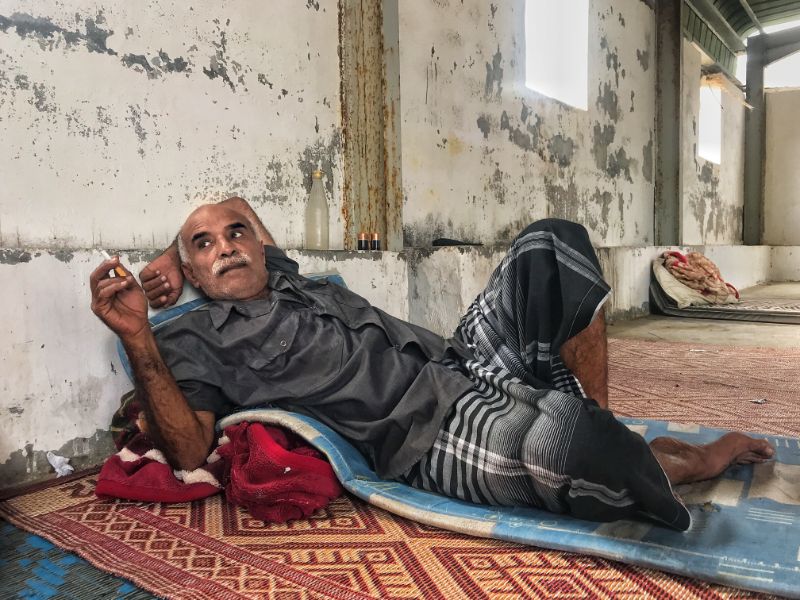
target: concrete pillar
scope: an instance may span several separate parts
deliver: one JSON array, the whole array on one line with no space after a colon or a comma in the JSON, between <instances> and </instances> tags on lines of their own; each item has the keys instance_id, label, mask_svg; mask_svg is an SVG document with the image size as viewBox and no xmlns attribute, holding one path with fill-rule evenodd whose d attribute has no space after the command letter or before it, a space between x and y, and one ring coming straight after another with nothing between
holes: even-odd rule
<instances>
[{"instance_id":1,"label":"concrete pillar","mask_svg":"<svg viewBox=\"0 0 800 600\"><path fill-rule=\"evenodd\" d=\"M760 35L749 37L747 47L746 100L750 107L746 114L745 133L745 156L743 226L743 242L748 245L758 245L762 243L763 229L764 174L764 166L766 115L764 87L765 51L765 36Z\"/></svg>"},{"instance_id":2,"label":"concrete pillar","mask_svg":"<svg viewBox=\"0 0 800 600\"><path fill-rule=\"evenodd\" d=\"M657 139L655 197L655 245L680 245L681 149L681 131L680 122L682 58L682 18L683 2L656 2L657 49L656 53L657 75L657 99L656 125Z\"/></svg>"}]
</instances>

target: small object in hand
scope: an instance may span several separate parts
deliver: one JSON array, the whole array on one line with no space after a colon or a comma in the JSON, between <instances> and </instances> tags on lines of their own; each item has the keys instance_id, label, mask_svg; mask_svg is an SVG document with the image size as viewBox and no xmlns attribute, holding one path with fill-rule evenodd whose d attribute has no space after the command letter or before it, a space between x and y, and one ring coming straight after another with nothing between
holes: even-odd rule
<instances>
[{"instance_id":1,"label":"small object in hand","mask_svg":"<svg viewBox=\"0 0 800 600\"><path fill-rule=\"evenodd\" d=\"M109 271L109 274L112 278L116 276L122 277L126 277L126 271L120 266L118 266L113 269ZM100 252L104 259L109 260L112 258L106 250L101 249Z\"/></svg>"},{"instance_id":2,"label":"small object in hand","mask_svg":"<svg viewBox=\"0 0 800 600\"><path fill-rule=\"evenodd\" d=\"M358 234L358 238L357 249L360 251L364 251L369 250L369 242L367 238L367 232L361 232Z\"/></svg>"},{"instance_id":3,"label":"small object in hand","mask_svg":"<svg viewBox=\"0 0 800 600\"><path fill-rule=\"evenodd\" d=\"M379 234L375 232L371 234L371 250L376 251L381 250Z\"/></svg>"},{"instance_id":4,"label":"small object in hand","mask_svg":"<svg viewBox=\"0 0 800 600\"><path fill-rule=\"evenodd\" d=\"M764 398L758 398L754 399L751 399L750 401L751 403L761 405L766 403L768 401Z\"/></svg>"}]
</instances>

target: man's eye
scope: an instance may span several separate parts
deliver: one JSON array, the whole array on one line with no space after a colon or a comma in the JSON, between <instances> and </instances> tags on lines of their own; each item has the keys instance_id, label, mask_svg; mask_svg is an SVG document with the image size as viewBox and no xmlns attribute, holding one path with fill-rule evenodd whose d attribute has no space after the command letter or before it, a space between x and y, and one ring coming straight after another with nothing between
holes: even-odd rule
<instances>
[{"instance_id":1,"label":"man's eye","mask_svg":"<svg viewBox=\"0 0 800 600\"><path fill-rule=\"evenodd\" d=\"M243 235L242 232L239 231L235 231L231 233L233 238L238 238L242 236Z\"/></svg>"},{"instance_id":2,"label":"man's eye","mask_svg":"<svg viewBox=\"0 0 800 600\"><path fill-rule=\"evenodd\" d=\"M203 240L198 243L198 248L202 249L210 245L210 242L207 240Z\"/></svg>"}]
</instances>

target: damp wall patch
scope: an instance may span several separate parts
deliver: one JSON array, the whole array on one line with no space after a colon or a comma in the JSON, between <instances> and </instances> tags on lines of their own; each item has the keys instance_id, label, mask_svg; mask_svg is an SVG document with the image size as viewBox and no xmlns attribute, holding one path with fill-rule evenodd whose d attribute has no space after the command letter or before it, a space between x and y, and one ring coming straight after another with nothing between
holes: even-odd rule
<instances>
[{"instance_id":1,"label":"damp wall patch","mask_svg":"<svg viewBox=\"0 0 800 600\"><path fill-rule=\"evenodd\" d=\"M507 242L531 220L548 216L573 217L586 225L595 245L639 245L652 243L654 190L652 146L655 114L654 14L650 7L639 0L595 0L590 3L589 81L590 99L588 111L574 109L524 87L524 0L492 4L464 0L466 2L400 3L401 79L403 124L402 164L404 197L404 237L407 244L426 247L437 236L489 243Z\"/></svg>"},{"instance_id":2,"label":"damp wall patch","mask_svg":"<svg viewBox=\"0 0 800 600\"><path fill-rule=\"evenodd\" d=\"M222 1L213 5L167 6L158 11L142 11L133 5L79 1L68 4L13 0L0 6L0 162L6 166L0 203L0 237L3 245L83 248L98 245L157 248L169 242L194 204L235 194L257 200L257 210L280 243L290 247L302 245L302 216L311 168L322 162L332 214L331 239L341 239L341 118L339 113L338 8L335 0L319 1L311 9L302 4Z\"/></svg>"}]
</instances>

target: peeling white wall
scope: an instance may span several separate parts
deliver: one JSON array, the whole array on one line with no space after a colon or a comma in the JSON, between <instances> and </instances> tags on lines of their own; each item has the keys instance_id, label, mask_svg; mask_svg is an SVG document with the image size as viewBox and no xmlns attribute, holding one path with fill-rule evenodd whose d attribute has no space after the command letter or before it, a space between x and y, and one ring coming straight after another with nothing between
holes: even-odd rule
<instances>
[{"instance_id":1,"label":"peeling white wall","mask_svg":"<svg viewBox=\"0 0 800 600\"><path fill-rule=\"evenodd\" d=\"M2 487L41 477L50 470L43 453L50 450L69 455L78 468L92 466L104 457L102 452L110 447L110 437L107 433L85 448L85 456L72 450L81 437L90 439L107 430L122 393L132 387L117 360L114 338L90 310L89 275L102 258L95 252L79 252L66 254L43 250L18 251L6 250L0 265L0 307L15 307L14 311L4 310L0 323L4 343L0 347L0 418L3 434L0 438L0 465L2 469ZM135 270L144 266L141 255L122 255L123 260Z\"/></svg>"},{"instance_id":2,"label":"peeling white wall","mask_svg":"<svg viewBox=\"0 0 800 600\"><path fill-rule=\"evenodd\" d=\"M304 209L312 170L320 161L325 172L331 219L331 241L342 243L341 131L337 1L269 2L246 0L182 4L156 1L138 3L58 2L54 0L0 0L0 307L2 394L0 398L0 487L48 476L44 453L49 449L71 456L78 467L96 465L109 449L108 423L122 393L131 387L115 359L112 336L89 310L88 275L100 257L83 249L102 246L109 250L136 249L122 256L136 272L146 264L144 251L166 246L193 205L237 194L247 198L283 247L302 246ZM394 285L405 279L402 262L396 269L374 268L375 276ZM374 293L370 299L382 306L385 299Z\"/></svg>"},{"instance_id":3,"label":"peeling white wall","mask_svg":"<svg viewBox=\"0 0 800 600\"><path fill-rule=\"evenodd\" d=\"M491 3L467 1L400 2L400 75L402 123L402 177L404 193L404 236L407 245L426 246L435 237L450 237L487 243L508 241L531 221L546 216L568 218L585 224L594 243L600 245L639 245L653 242L653 146L655 107L655 19L653 11L641 0L594 0L590 2L589 81L590 104L588 111L573 109L524 87L524 0Z\"/></svg>"},{"instance_id":4,"label":"peeling white wall","mask_svg":"<svg viewBox=\"0 0 800 600\"><path fill-rule=\"evenodd\" d=\"M766 135L765 194L764 219L764 240L766 244L783 245L800 245L800 118L800 89L767 89L766 100L766 112L767 116Z\"/></svg>"},{"instance_id":5,"label":"peeling white wall","mask_svg":"<svg viewBox=\"0 0 800 600\"><path fill-rule=\"evenodd\" d=\"M719 166L697 155L699 124L701 70L701 52L685 38L683 44L682 120L681 183L681 235L683 244L742 244L742 230L744 151L744 124L745 114L744 97L741 91L728 81L723 82L721 87L716 90L722 104L722 156Z\"/></svg>"},{"instance_id":6,"label":"peeling white wall","mask_svg":"<svg viewBox=\"0 0 800 600\"><path fill-rule=\"evenodd\" d=\"M404 253L392 252L334 252L299 250L291 250L286 253L300 265L301 272L306 274L336 271L341 274L348 288L364 297L373 305L399 318L409 319L408 287L409 283L407 260Z\"/></svg>"},{"instance_id":7,"label":"peeling white wall","mask_svg":"<svg viewBox=\"0 0 800 600\"><path fill-rule=\"evenodd\" d=\"M311 170L320 160L326 175L333 244L341 241L342 156L337 1L290 2L224 1L186 5L162 2L116 3L0 0L0 282L2 383L0 457L0 487L46 476L43 452L52 449L74 457L76 464L94 465L108 446L107 427L120 395L131 387L118 364L112 336L89 311L88 274L100 258L88 248L131 249L122 256L136 272L169 240L194 204L237 194L249 199L282 247L302 246L303 216ZM400 3L401 162L406 244L425 246L438 236L485 242L486 248L414 249L399 253L320 253L290 250L304 271L340 270L350 287L386 311L448 335L502 257L503 245L530 221L547 216L578 220L588 228L616 290L611 310L633 315L644 312L653 239L655 75L654 11L642 0L592 0L590 17L589 110L575 110L524 88L523 2L438 1ZM686 236L708 244L737 244L739 235L724 212L742 205L735 163L724 161L718 180L721 220L709 202L703 216L684 215ZM792 253L765 259L762 251L706 247L723 269L744 268L752 280L764 269L794 274Z\"/></svg>"},{"instance_id":8,"label":"peeling white wall","mask_svg":"<svg viewBox=\"0 0 800 600\"><path fill-rule=\"evenodd\" d=\"M321 160L325 168L333 218L331 240L341 240L341 161L337 1L264 3L252 0L174 4L154 1L143 3L102 3L80 0L66 4L52 0L7 0L0 4L0 160L3 170L3 193L0 202L0 246L158 248L170 240L190 207L204 199L220 199L237 193L251 200L277 239L288 247L302 245L302 215L312 168Z\"/></svg>"},{"instance_id":9,"label":"peeling white wall","mask_svg":"<svg viewBox=\"0 0 800 600\"><path fill-rule=\"evenodd\" d=\"M447 337L451 336L468 306L485 287L491 274L504 257L508 247L495 245L487 247L446 247L435 249L405 250L409 264L409 320Z\"/></svg>"}]
</instances>

